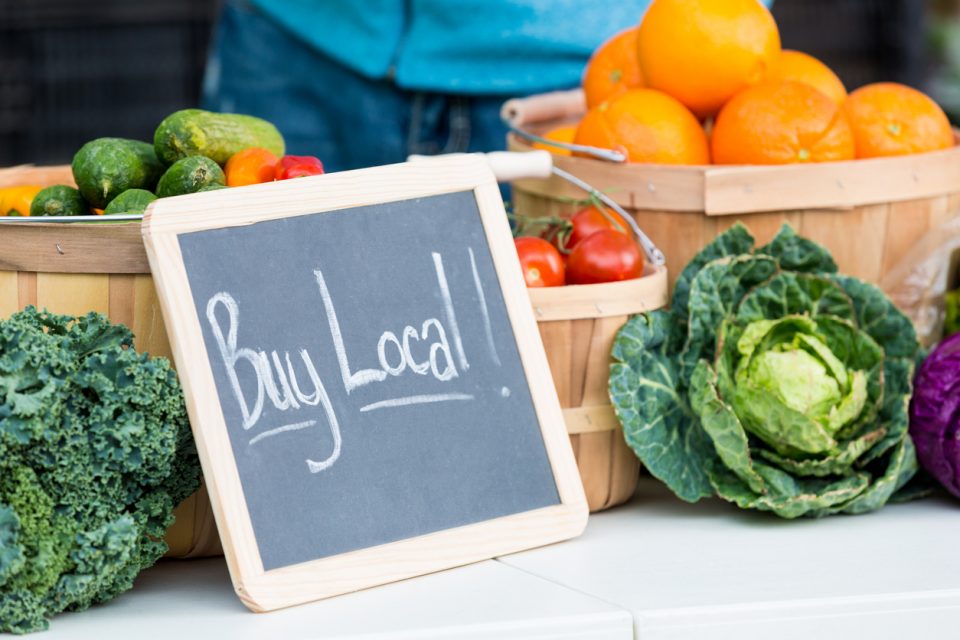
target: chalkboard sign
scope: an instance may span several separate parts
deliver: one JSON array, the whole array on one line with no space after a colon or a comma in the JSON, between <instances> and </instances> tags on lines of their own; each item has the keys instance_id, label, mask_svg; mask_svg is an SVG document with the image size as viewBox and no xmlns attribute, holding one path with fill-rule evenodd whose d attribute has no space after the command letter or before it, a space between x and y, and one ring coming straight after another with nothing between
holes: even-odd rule
<instances>
[{"instance_id":1,"label":"chalkboard sign","mask_svg":"<svg viewBox=\"0 0 960 640\"><path fill-rule=\"evenodd\" d=\"M482 160L470 157L387 167L157 201L145 218L143 231L224 547L238 594L252 610L269 610L569 538L581 532L587 515L583 495L496 184Z\"/></svg>"}]
</instances>

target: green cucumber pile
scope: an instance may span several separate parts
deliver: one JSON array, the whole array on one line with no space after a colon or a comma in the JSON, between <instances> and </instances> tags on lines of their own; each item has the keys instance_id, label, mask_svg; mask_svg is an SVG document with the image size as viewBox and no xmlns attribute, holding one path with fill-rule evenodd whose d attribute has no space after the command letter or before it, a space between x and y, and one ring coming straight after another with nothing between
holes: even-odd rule
<instances>
[{"instance_id":1,"label":"green cucumber pile","mask_svg":"<svg viewBox=\"0 0 960 640\"><path fill-rule=\"evenodd\" d=\"M185 109L169 115L157 126L153 143L114 137L99 138L86 143L75 154L71 167L76 186L56 185L45 188L36 195L30 208L30 216L75 216L95 214L142 214L150 203L160 197L169 197L223 188L226 182L222 167L234 153L253 146L264 148L281 157L286 149L283 137L273 124L253 116L210 112L198 109Z\"/></svg>"}]
</instances>

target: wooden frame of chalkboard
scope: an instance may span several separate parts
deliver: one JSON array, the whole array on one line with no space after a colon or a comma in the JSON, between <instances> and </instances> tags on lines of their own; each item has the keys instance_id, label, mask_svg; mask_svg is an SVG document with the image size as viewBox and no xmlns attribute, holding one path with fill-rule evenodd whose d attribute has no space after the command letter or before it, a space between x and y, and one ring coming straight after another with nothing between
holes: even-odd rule
<instances>
[{"instance_id":1,"label":"wooden frame of chalkboard","mask_svg":"<svg viewBox=\"0 0 960 640\"><path fill-rule=\"evenodd\" d=\"M245 606L255 611L267 611L329 597L572 538L583 532L587 517L587 504L514 246L495 177L481 158L465 156L426 164L409 163L158 200L150 206L143 221L142 232L180 378L211 501L235 589ZM516 347L546 455L545 468L555 484L554 504L307 561L266 568L241 478L213 368L202 328L202 312L194 299L180 239L198 232L256 227L259 223L354 210L460 192L473 195L482 226L481 236L493 261L495 286L502 298ZM456 478L435 478L441 487Z\"/></svg>"}]
</instances>

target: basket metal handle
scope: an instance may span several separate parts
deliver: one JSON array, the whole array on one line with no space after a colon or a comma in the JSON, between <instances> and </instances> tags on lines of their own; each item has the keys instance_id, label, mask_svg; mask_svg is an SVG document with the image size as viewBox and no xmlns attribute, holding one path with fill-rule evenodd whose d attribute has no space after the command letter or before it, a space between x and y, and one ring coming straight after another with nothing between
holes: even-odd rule
<instances>
[{"instance_id":1,"label":"basket metal handle","mask_svg":"<svg viewBox=\"0 0 960 640\"><path fill-rule=\"evenodd\" d=\"M633 216L612 199L588 183L553 165L553 156L548 152L541 149L529 152L496 152L471 154L482 158L490 168L498 182L506 182L526 178L547 178L552 175L556 176L585 191L621 216L630 228L650 263L662 267L666 261L662 252L638 225ZM433 156L411 155L407 160L414 162L427 162L440 160L446 156Z\"/></svg>"},{"instance_id":2,"label":"basket metal handle","mask_svg":"<svg viewBox=\"0 0 960 640\"><path fill-rule=\"evenodd\" d=\"M639 226L634 217L622 208L618 203L589 184L566 171L554 166L551 173L584 190L610 208L617 212L626 223L630 226L633 233L644 252L649 262L657 266L665 265L666 259L663 253L644 232Z\"/></svg>"},{"instance_id":3,"label":"basket metal handle","mask_svg":"<svg viewBox=\"0 0 960 640\"><path fill-rule=\"evenodd\" d=\"M0 224L19 224L42 223L56 223L65 224L83 222L97 222L102 223L109 222L142 220L143 214L113 214L111 215L91 215L69 216L29 216L25 217L15 216L6 216L0 217Z\"/></svg>"},{"instance_id":4,"label":"basket metal handle","mask_svg":"<svg viewBox=\"0 0 960 640\"><path fill-rule=\"evenodd\" d=\"M524 128L529 125L538 123L579 120L586 111L586 103L583 89L566 90L520 98L510 99L503 104L500 115L502 121L512 133L528 141L589 156L607 161L619 163L627 162L627 155L619 150L556 141L531 133Z\"/></svg>"}]
</instances>

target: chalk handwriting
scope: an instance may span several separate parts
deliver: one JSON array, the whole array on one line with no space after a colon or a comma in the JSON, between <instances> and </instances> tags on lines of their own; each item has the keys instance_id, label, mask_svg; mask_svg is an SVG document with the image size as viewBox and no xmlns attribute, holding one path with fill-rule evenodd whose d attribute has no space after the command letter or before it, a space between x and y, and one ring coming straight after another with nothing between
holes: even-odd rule
<instances>
[{"instance_id":1,"label":"chalk handwriting","mask_svg":"<svg viewBox=\"0 0 960 640\"><path fill-rule=\"evenodd\" d=\"M240 408L243 429L247 431L257 426L267 402L281 414L308 406L321 406L333 441L333 450L324 460L305 459L309 472L316 473L332 466L340 456L342 445L341 431L334 407L309 352L304 348L297 349L293 361L290 352L267 351L238 346L240 310L236 300L228 292L219 292L208 300L206 314L232 393ZM375 353L378 367L351 369L351 364L334 301L321 268L313 271L327 320L330 337L344 389L348 396L357 389L407 374L429 377L440 383L450 383L469 370L470 366L457 320L456 309L441 254L434 251L431 255L442 306L443 321L438 317L429 317L418 325L406 325L400 331L384 330L377 341ZM361 413L385 409L444 402L472 401L475 396L465 393L447 392L390 398L366 404L358 408ZM473 250L468 248L468 256L490 356L495 364L500 365L486 301ZM261 431L248 441L250 446L284 433L316 427L317 420L303 420ZM241 385L241 368L252 374L254 387ZM293 366L297 355L302 364L300 368Z\"/></svg>"},{"instance_id":2,"label":"chalk handwriting","mask_svg":"<svg viewBox=\"0 0 960 640\"><path fill-rule=\"evenodd\" d=\"M459 362L463 370L469 369L469 363L465 354L453 304L442 260L441 254L433 251L432 256L434 262L438 283L443 300L446 317L451 327Z\"/></svg>"},{"instance_id":3,"label":"chalk handwriting","mask_svg":"<svg viewBox=\"0 0 960 640\"><path fill-rule=\"evenodd\" d=\"M333 452L326 458L320 461L305 459L306 465L313 474L331 466L340 456L342 442L338 420L329 397L307 351L301 349L300 354L309 378L314 386L313 394L304 394L301 390L288 352L284 354L287 370L285 375L277 352L273 351L269 359L264 351L258 352L248 348L237 349L237 334L239 323L239 307L230 293L220 292L209 300L206 313L231 384L231 388L241 408L244 429L249 429L257 423L262 413L265 391L274 407L281 411L299 407L298 401L308 405L322 404L333 441ZM249 408L236 368L241 358L252 366L257 386L256 399L253 410ZM250 444L254 444L264 437L311 426L303 422L274 428L251 439ZM216 312L218 304L226 308L228 325L225 339ZM283 394L282 399L273 378L274 371L279 378Z\"/></svg>"},{"instance_id":4,"label":"chalk handwriting","mask_svg":"<svg viewBox=\"0 0 960 640\"><path fill-rule=\"evenodd\" d=\"M482 316L484 322L485 334L489 351L492 358L496 365L502 366L496 347L491 324L488 308L485 297L484 291L477 267L474 253L472 248L468 248L473 278L476 291L479 299Z\"/></svg>"}]
</instances>

